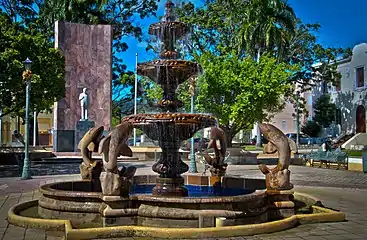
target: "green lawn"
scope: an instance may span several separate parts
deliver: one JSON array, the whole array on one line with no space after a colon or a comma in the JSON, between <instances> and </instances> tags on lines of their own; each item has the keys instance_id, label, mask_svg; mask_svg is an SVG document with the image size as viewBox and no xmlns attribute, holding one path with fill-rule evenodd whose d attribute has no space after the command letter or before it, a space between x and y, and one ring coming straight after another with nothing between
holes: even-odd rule
<instances>
[{"instance_id":1,"label":"green lawn","mask_svg":"<svg viewBox=\"0 0 367 240\"><path fill-rule=\"evenodd\" d=\"M255 150L262 151L263 149L263 147L258 147L255 145L242 145L241 147L245 149L247 151L257 151Z\"/></svg>"},{"instance_id":2,"label":"green lawn","mask_svg":"<svg viewBox=\"0 0 367 240\"><path fill-rule=\"evenodd\" d=\"M349 157L362 157L362 155L363 151L357 150L348 150L344 149L346 150L342 150L347 153Z\"/></svg>"}]
</instances>

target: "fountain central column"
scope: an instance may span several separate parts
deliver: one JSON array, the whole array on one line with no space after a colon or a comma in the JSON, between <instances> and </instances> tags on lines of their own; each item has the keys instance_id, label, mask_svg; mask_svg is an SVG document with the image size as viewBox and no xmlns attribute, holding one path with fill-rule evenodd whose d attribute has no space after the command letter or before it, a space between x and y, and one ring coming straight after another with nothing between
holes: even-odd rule
<instances>
[{"instance_id":1,"label":"fountain central column","mask_svg":"<svg viewBox=\"0 0 367 240\"><path fill-rule=\"evenodd\" d=\"M160 174L157 180L156 185L153 189L152 193L153 195L176 196L187 196L188 194L187 190L184 186L184 180L181 174L188 171L188 166L181 160L179 150L179 143L175 142L174 143L170 142L160 141L159 146L161 147L162 151L160 158L157 163L153 165L152 170Z\"/></svg>"},{"instance_id":2,"label":"fountain central column","mask_svg":"<svg viewBox=\"0 0 367 240\"><path fill-rule=\"evenodd\" d=\"M188 171L188 165L183 162L180 155L179 150L182 139L182 136L180 136L179 131L180 127L174 123L168 122L163 122L158 125L158 132L160 133L158 139L158 143L162 150L161 155L159 159L152 167L153 171L159 174L156 185L153 189L153 195L174 196L187 196L187 191L184 185L184 180L180 175Z\"/></svg>"}]
</instances>

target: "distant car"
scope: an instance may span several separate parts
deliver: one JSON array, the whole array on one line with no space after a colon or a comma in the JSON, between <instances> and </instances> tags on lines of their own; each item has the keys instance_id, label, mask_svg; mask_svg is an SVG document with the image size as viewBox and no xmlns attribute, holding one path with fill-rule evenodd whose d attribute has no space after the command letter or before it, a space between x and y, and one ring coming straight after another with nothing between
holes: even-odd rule
<instances>
[{"instance_id":1,"label":"distant car","mask_svg":"<svg viewBox=\"0 0 367 240\"><path fill-rule=\"evenodd\" d=\"M299 135L299 144L302 145L318 144L319 145L325 142L325 138L317 137L311 137L305 134L301 133ZM286 136L291 139L295 142L296 142L297 134L295 133L287 133Z\"/></svg>"},{"instance_id":2,"label":"distant car","mask_svg":"<svg viewBox=\"0 0 367 240\"><path fill-rule=\"evenodd\" d=\"M256 145L257 137L256 135L254 138L250 139L250 144L252 145ZM261 143L263 144L267 144L268 142L264 136L262 134L261 139Z\"/></svg>"},{"instance_id":3,"label":"distant car","mask_svg":"<svg viewBox=\"0 0 367 240\"><path fill-rule=\"evenodd\" d=\"M134 139L133 138L129 138L128 141L128 146L134 146ZM136 145L139 145L141 141L140 138L136 138Z\"/></svg>"},{"instance_id":4,"label":"distant car","mask_svg":"<svg viewBox=\"0 0 367 240\"><path fill-rule=\"evenodd\" d=\"M300 133L299 136L299 144L302 145L313 144L313 140L311 136L310 138L308 135ZM295 133L289 133L285 134L287 137L291 139L295 142L298 142L296 141L297 137L297 134Z\"/></svg>"},{"instance_id":5,"label":"distant car","mask_svg":"<svg viewBox=\"0 0 367 240\"><path fill-rule=\"evenodd\" d=\"M208 146L208 144L210 140L206 138L194 138L194 150L196 151L200 151L205 150ZM185 141L184 142L181 146L181 149L188 151L192 150L191 149L191 139L189 139Z\"/></svg>"}]
</instances>

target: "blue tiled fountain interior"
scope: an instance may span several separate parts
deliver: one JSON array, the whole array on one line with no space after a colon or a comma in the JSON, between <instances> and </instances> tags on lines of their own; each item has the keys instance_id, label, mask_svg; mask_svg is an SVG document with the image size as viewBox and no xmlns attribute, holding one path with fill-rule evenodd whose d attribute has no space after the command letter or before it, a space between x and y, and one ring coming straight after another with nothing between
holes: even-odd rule
<instances>
[{"instance_id":1,"label":"blue tiled fountain interior","mask_svg":"<svg viewBox=\"0 0 367 240\"><path fill-rule=\"evenodd\" d=\"M209 186L189 185L185 185L185 186L188 191L188 197L203 197L228 196L232 196L243 195L248 194L254 192L254 190L248 189L229 188L225 188L217 186ZM152 190L155 185L153 184L140 184L138 185L134 184L132 188L132 194L151 194Z\"/></svg>"}]
</instances>

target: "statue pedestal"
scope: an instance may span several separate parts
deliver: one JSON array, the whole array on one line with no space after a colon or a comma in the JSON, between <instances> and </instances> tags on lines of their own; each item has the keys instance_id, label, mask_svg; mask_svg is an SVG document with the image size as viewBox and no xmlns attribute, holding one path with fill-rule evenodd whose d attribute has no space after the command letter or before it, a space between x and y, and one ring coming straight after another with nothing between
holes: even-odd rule
<instances>
[{"instance_id":1,"label":"statue pedestal","mask_svg":"<svg viewBox=\"0 0 367 240\"><path fill-rule=\"evenodd\" d=\"M77 122L75 131L74 140L74 151L77 152L78 152L78 145L83 136L85 135L88 130L96 126L94 121L86 120L81 120Z\"/></svg>"},{"instance_id":2,"label":"statue pedestal","mask_svg":"<svg viewBox=\"0 0 367 240\"><path fill-rule=\"evenodd\" d=\"M295 215L294 191L292 190L267 190L268 202L269 200L268 219L271 220L278 220L289 217Z\"/></svg>"},{"instance_id":3,"label":"statue pedestal","mask_svg":"<svg viewBox=\"0 0 367 240\"><path fill-rule=\"evenodd\" d=\"M74 130L53 130L53 151L56 152L73 152L75 143L74 140L75 136L74 134Z\"/></svg>"}]
</instances>

